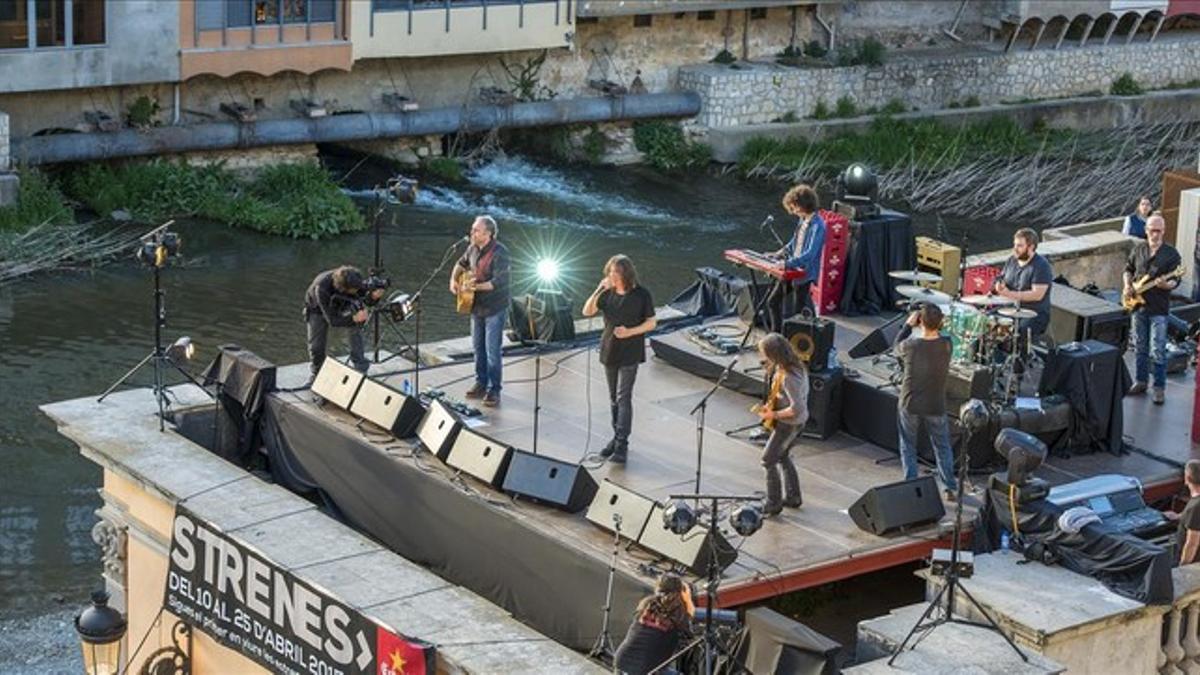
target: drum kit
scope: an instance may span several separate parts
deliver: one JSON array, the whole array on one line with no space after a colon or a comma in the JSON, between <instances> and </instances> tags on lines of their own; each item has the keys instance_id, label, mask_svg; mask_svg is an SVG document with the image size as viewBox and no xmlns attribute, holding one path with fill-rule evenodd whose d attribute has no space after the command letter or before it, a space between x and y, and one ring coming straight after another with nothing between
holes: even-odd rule
<instances>
[{"instance_id":1,"label":"drum kit","mask_svg":"<svg viewBox=\"0 0 1200 675\"><path fill-rule=\"evenodd\" d=\"M925 303L931 303L940 307L945 317L942 330L950 337L952 345L952 363L962 366L980 365L991 368L1001 368L1009 377L996 378L997 383L1012 379L1019 369L1015 367L1023 345L1028 348L1028 340L1020 341L1020 331L1015 329L1021 320L1036 318L1036 312L1020 307L1018 301L998 295L966 295L955 298L948 294L921 284L941 283L942 277L933 273L911 270L897 270L888 273L889 277L905 283L896 286L896 291L905 298L897 305L911 311Z\"/></svg>"}]
</instances>

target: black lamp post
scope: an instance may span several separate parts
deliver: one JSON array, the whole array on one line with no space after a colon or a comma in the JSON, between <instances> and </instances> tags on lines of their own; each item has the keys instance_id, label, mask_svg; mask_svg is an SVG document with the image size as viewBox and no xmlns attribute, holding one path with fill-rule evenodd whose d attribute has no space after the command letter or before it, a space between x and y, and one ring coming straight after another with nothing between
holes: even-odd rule
<instances>
[{"instance_id":1,"label":"black lamp post","mask_svg":"<svg viewBox=\"0 0 1200 675\"><path fill-rule=\"evenodd\" d=\"M127 622L120 612L108 606L109 594L103 590L98 590L91 595L92 605L76 616L75 627L80 638L85 672L89 675L116 675L120 669L120 659L121 641L126 632Z\"/></svg>"}]
</instances>

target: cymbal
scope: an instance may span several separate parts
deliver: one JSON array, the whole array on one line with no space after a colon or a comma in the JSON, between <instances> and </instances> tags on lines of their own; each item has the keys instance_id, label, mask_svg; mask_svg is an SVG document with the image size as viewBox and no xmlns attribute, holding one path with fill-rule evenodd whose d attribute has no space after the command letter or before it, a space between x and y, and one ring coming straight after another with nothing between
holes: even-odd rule
<instances>
[{"instance_id":1,"label":"cymbal","mask_svg":"<svg viewBox=\"0 0 1200 675\"><path fill-rule=\"evenodd\" d=\"M934 283L942 281L942 277L936 274L909 270L897 270L888 272L888 276L891 278L912 283Z\"/></svg>"},{"instance_id":2,"label":"cymbal","mask_svg":"<svg viewBox=\"0 0 1200 675\"><path fill-rule=\"evenodd\" d=\"M1006 297L994 295L967 295L960 298L962 302L978 307L1015 305L1016 301Z\"/></svg>"},{"instance_id":3,"label":"cymbal","mask_svg":"<svg viewBox=\"0 0 1200 675\"><path fill-rule=\"evenodd\" d=\"M997 313L1001 316L1014 319L1031 319L1036 317L1037 313L1032 310L1014 307L1005 307L998 310Z\"/></svg>"},{"instance_id":4,"label":"cymbal","mask_svg":"<svg viewBox=\"0 0 1200 675\"><path fill-rule=\"evenodd\" d=\"M943 292L923 287L912 285L897 285L896 292L905 297L915 300L941 305L948 305L952 300L950 296Z\"/></svg>"}]
</instances>

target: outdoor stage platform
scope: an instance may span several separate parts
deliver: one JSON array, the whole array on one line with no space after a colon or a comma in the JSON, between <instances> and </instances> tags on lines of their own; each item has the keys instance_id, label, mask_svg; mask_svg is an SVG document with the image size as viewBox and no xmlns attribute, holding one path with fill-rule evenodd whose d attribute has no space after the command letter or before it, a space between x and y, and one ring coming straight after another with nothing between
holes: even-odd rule
<instances>
[{"instance_id":1,"label":"outdoor stage platform","mask_svg":"<svg viewBox=\"0 0 1200 675\"><path fill-rule=\"evenodd\" d=\"M542 611L568 610L568 604L595 617L544 626L521 614L528 595L493 578L451 579L475 590L562 642L580 647L598 627L613 536L584 518L511 497L455 470L423 451L413 452L417 440L398 441L331 405L317 406L307 390L272 394L274 405L296 413L327 436L353 439L384 484L386 471L409 476L406 490L428 485L469 505L461 522L406 502L404 494L387 508L395 519L431 517L428 527L446 528L423 542L412 541L412 531L399 535L399 553L453 577L453 556L477 556L472 564L512 569L543 590ZM793 448L805 504L768 520L760 531L744 540L729 531L726 538L739 550L738 560L725 570L718 604L732 607L926 558L932 548L947 545L951 519L885 538L857 529L846 509L869 488L899 480L900 468L896 454L840 432L825 440L802 438ZM607 390L595 347L545 352L542 356L538 453L571 463L583 461L597 482L605 479L657 500L694 490L696 469L696 425L688 413L712 384L650 356L639 371L634 393L634 423L627 465L598 464L593 456L610 438ZM1121 473L1139 477L1147 486L1147 501L1170 494L1179 486L1180 464L1194 455L1190 441L1191 375L1170 382L1166 406L1153 406L1147 397L1124 400L1127 441L1156 455L1099 453L1049 459L1039 474L1055 484L1104 473ZM751 396L722 389L711 398L705 420L702 491L746 495L764 490L759 445L724 433L753 421ZM532 450L535 359L531 353L506 355L502 404L471 423L470 428L521 449ZM628 606L670 563L641 547L622 545L618 558L617 600L613 614L618 640L627 622ZM459 361L421 370L421 388L437 388L458 399L473 381L473 363ZM851 320L838 319L837 345L841 353L883 319L861 317ZM410 364L395 361L373 368L372 376L400 389ZM279 370L280 388L302 384L307 368L294 366ZM972 519L985 476L973 478L966 519ZM536 549L513 544L519 532L536 537ZM564 575L578 585L563 593L564 572L551 568L574 561ZM509 528L503 539L484 541L496 527ZM870 410L844 410L843 415L870 415ZM379 510L366 496L360 509ZM338 504L353 522L355 508ZM388 533L370 532L388 544Z\"/></svg>"}]
</instances>

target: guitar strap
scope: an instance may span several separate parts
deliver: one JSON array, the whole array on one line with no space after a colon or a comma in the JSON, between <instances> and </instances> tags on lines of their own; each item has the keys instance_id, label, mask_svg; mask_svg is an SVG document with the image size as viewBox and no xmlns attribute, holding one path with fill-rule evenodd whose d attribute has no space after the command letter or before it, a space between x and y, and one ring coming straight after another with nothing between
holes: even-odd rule
<instances>
[{"instance_id":1,"label":"guitar strap","mask_svg":"<svg viewBox=\"0 0 1200 675\"><path fill-rule=\"evenodd\" d=\"M486 281L490 279L490 268L495 248L494 242L487 252L481 255L477 260L474 273L476 281Z\"/></svg>"}]
</instances>

